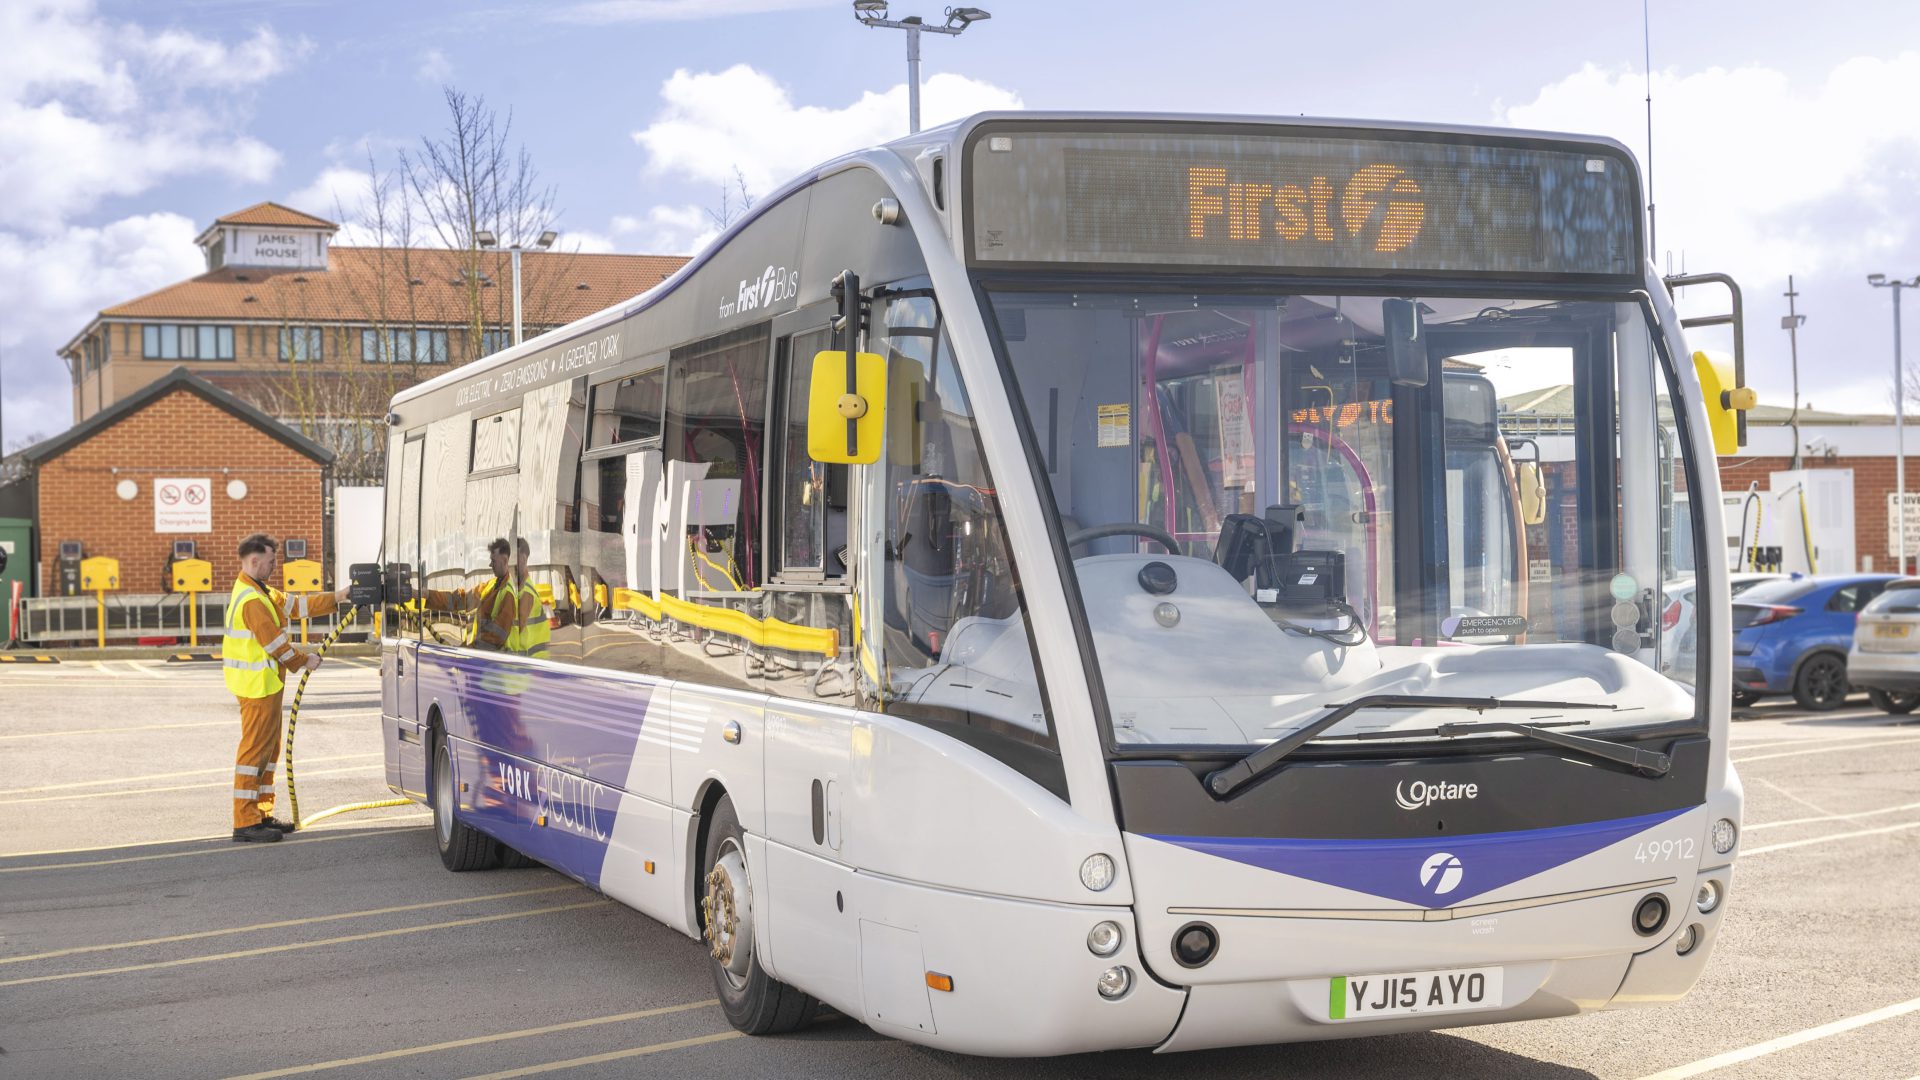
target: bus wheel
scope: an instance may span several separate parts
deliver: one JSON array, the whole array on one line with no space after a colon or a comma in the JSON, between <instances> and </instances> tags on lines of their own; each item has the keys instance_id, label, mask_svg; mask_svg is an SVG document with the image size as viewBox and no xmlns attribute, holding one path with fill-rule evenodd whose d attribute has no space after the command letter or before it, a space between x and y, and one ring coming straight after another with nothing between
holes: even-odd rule
<instances>
[{"instance_id":1,"label":"bus wheel","mask_svg":"<svg viewBox=\"0 0 1920 1080\"><path fill-rule=\"evenodd\" d=\"M1883 712L1894 715L1910 714L1920 703L1920 693L1912 692L1891 692L1879 689L1869 689L1868 695L1872 704Z\"/></svg>"},{"instance_id":2,"label":"bus wheel","mask_svg":"<svg viewBox=\"0 0 1920 1080\"><path fill-rule=\"evenodd\" d=\"M1794 694L1796 701L1802 708L1812 711L1828 711L1841 707L1849 691L1844 658L1831 653L1819 653L1805 661L1795 681Z\"/></svg>"},{"instance_id":3,"label":"bus wheel","mask_svg":"<svg viewBox=\"0 0 1920 1080\"><path fill-rule=\"evenodd\" d=\"M768 975L753 952L756 900L744 856L744 834L729 798L723 797L715 808L704 850L700 920L703 937L709 946L710 964L721 1006L732 1026L746 1034L759 1035L792 1031L808 1023L817 1007L815 1001L808 995Z\"/></svg>"},{"instance_id":4,"label":"bus wheel","mask_svg":"<svg viewBox=\"0 0 1920 1080\"><path fill-rule=\"evenodd\" d=\"M458 872L491 868L498 863L497 846L491 838L459 821L456 814L456 800L450 744L443 732L436 732L433 761L433 811L436 840L441 860L447 869Z\"/></svg>"}]
</instances>

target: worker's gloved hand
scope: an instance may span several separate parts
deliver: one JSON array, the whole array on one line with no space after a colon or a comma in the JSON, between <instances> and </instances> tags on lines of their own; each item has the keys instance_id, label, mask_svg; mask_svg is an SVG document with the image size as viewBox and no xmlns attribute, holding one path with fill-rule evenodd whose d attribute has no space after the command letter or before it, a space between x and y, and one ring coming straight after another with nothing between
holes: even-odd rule
<instances>
[{"instance_id":1,"label":"worker's gloved hand","mask_svg":"<svg viewBox=\"0 0 1920 1080\"><path fill-rule=\"evenodd\" d=\"M312 653L307 655L303 668L309 672L318 670L322 663L322 657L317 653Z\"/></svg>"}]
</instances>

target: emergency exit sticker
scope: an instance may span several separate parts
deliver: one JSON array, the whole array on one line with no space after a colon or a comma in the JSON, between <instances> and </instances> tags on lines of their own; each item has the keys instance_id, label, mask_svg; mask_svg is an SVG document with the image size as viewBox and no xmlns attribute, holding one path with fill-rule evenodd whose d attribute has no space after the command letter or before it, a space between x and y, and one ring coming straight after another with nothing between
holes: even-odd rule
<instances>
[{"instance_id":1,"label":"emergency exit sticker","mask_svg":"<svg viewBox=\"0 0 1920 1080\"><path fill-rule=\"evenodd\" d=\"M1131 444L1130 404L1097 404L1097 447L1125 447Z\"/></svg>"},{"instance_id":2,"label":"emergency exit sticker","mask_svg":"<svg viewBox=\"0 0 1920 1080\"><path fill-rule=\"evenodd\" d=\"M211 481L206 478L157 478L152 483L154 506L154 530L155 534L208 533L212 532L212 512Z\"/></svg>"}]
</instances>

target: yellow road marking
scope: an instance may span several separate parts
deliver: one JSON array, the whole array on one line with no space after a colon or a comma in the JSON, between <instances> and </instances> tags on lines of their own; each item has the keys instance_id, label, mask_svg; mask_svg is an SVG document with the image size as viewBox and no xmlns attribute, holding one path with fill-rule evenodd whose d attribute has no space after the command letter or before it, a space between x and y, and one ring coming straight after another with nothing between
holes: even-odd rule
<instances>
[{"instance_id":1,"label":"yellow road marking","mask_svg":"<svg viewBox=\"0 0 1920 1080\"><path fill-rule=\"evenodd\" d=\"M221 768L205 768L158 774L147 774L89 781L0 790L0 796L130 783L149 780L170 779L192 776L230 776L234 772L232 765ZM383 757L383 752L370 752L305 759L310 764Z\"/></svg>"},{"instance_id":2,"label":"yellow road marking","mask_svg":"<svg viewBox=\"0 0 1920 1080\"><path fill-rule=\"evenodd\" d=\"M730 1030L709 1035L657 1043L643 1046L469 1077L465 1080L505 1080L574 1068L696 1046L716 1043L742 1037L744 1033L737 1030Z\"/></svg>"},{"instance_id":3,"label":"yellow road marking","mask_svg":"<svg viewBox=\"0 0 1920 1080\"><path fill-rule=\"evenodd\" d=\"M1783 758L1904 744L1920 743L1920 736L1906 736L1904 737L1882 739L1878 741L1855 740L1847 744L1807 750L1800 750L1731 759L1734 764L1745 764L1753 762Z\"/></svg>"},{"instance_id":4,"label":"yellow road marking","mask_svg":"<svg viewBox=\"0 0 1920 1080\"><path fill-rule=\"evenodd\" d=\"M55 871L141 862L213 855L230 855L259 850L260 844L228 845L198 850L89 861L8 867L0 867L0 874L43 871ZM403 830L393 829L380 829L367 832L298 840L292 843L307 844L381 836ZM393 815L397 818L413 815Z\"/></svg>"},{"instance_id":5,"label":"yellow road marking","mask_svg":"<svg viewBox=\"0 0 1920 1080\"><path fill-rule=\"evenodd\" d=\"M1640 1080L1681 1080L1749 1061L1786 1049L1897 1017L1920 1010L1920 997L1849 1018L1836 1021L1646 1076Z\"/></svg>"},{"instance_id":6,"label":"yellow road marking","mask_svg":"<svg viewBox=\"0 0 1920 1080\"><path fill-rule=\"evenodd\" d=\"M85 847L0 853L0 859L20 858L53 855L90 853L91 852L220 840L229 840L228 832L158 840L120 843ZM415 816L412 812L355 819L359 823L396 819ZM418 813L428 813L425 807L420 807Z\"/></svg>"},{"instance_id":7,"label":"yellow road marking","mask_svg":"<svg viewBox=\"0 0 1920 1080\"><path fill-rule=\"evenodd\" d=\"M267 1080L442 1051L580 1029L594 1026L690 1011L718 1005L717 998L702 1001L654 1008L469 1038L376 1053L300 1066L295 1066L231 1077L226 1080Z\"/></svg>"},{"instance_id":8,"label":"yellow road marking","mask_svg":"<svg viewBox=\"0 0 1920 1080\"><path fill-rule=\"evenodd\" d=\"M132 796L181 791L231 788L231 781L223 779L218 781L181 785L125 790L115 790L78 794L39 796L33 798L0 800L0 806L49 802ZM384 770L384 764L369 764L338 769L309 772L302 770L299 775L304 778L353 774Z\"/></svg>"},{"instance_id":9,"label":"yellow road marking","mask_svg":"<svg viewBox=\"0 0 1920 1080\"><path fill-rule=\"evenodd\" d=\"M212 727L232 727L237 729L237 721L230 720L191 722L68 730L0 735L0 740L74 736L100 734L120 734L139 731Z\"/></svg>"},{"instance_id":10,"label":"yellow road marking","mask_svg":"<svg viewBox=\"0 0 1920 1080\"><path fill-rule=\"evenodd\" d=\"M1770 852L1790 849L1833 841L1898 832L1920 827L1920 821L1896 825L1824 836L1780 843L1749 849L1741 854L1742 858Z\"/></svg>"},{"instance_id":11,"label":"yellow road marking","mask_svg":"<svg viewBox=\"0 0 1920 1080\"><path fill-rule=\"evenodd\" d=\"M1750 832L1803 824L1840 820L1852 820L1889 813L1920 809L1920 801L1871 810L1848 813L1831 813L1820 816L1761 823L1746 826L1745 831Z\"/></svg>"},{"instance_id":12,"label":"yellow road marking","mask_svg":"<svg viewBox=\"0 0 1920 1080\"><path fill-rule=\"evenodd\" d=\"M211 955L1 981L0 988L115 974L170 968L262 956L347 943L381 939L429 931L484 924L510 919L557 913L607 905L611 900L600 898L591 901L475 917L419 926L396 928L311 941L261 947Z\"/></svg>"},{"instance_id":13,"label":"yellow road marking","mask_svg":"<svg viewBox=\"0 0 1920 1080\"><path fill-rule=\"evenodd\" d=\"M26 955L0 958L0 965L50 959L63 956L174 943L213 937L430 909L578 889L577 885L567 884L483 895L276 921L229 928L106 944L82 946Z\"/></svg>"}]
</instances>

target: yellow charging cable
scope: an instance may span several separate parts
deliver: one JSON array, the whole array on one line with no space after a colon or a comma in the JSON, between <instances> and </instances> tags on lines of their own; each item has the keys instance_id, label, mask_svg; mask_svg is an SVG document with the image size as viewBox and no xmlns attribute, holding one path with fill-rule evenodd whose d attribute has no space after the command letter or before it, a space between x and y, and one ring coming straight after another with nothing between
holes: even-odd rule
<instances>
[{"instance_id":1,"label":"yellow charging cable","mask_svg":"<svg viewBox=\"0 0 1920 1080\"><path fill-rule=\"evenodd\" d=\"M289 710L285 748L285 779L291 815L297 829L304 829L319 821L340 814L388 807L413 805L413 799L398 798L349 804L334 807L304 819L300 816L295 779L295 735L300 706L312 669L305 669L302 673ZM338 620L335 627L321 643L316 653L323 657L353 620L358 608L350 606Z\"/></svg>"}]
</instances>

